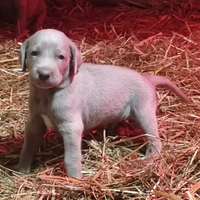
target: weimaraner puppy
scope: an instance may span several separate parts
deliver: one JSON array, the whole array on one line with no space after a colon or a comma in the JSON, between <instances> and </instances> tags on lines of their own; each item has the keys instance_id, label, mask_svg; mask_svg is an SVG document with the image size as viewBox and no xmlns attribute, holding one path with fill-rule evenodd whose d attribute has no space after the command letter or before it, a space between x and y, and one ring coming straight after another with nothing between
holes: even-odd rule
<instances>
[{"instance_id":1,"label":"weimaraner puppy","mask_svg":"<svg viewBox=\"0 0 200 200\"><path fill-rule=\"evenodd\" d=\"M144 132L146 138L149 142L147 146L146 155L148 157L156 158L161 151L162 145L158 131L156 115L156 86L163 86L171 90L185 102L190 104L190 100L170 81L166 78L159 76L145 76L131 69L109 65L103 65L87 63L83 63L81 55L74 43L62 32L52 29L45 29L37 32L22 44L20 58L23 72L28 68L29 72L30 86L29 109L29 118L25 130L25 138L19 162L15 167L16 170L25 173L29 173L31 169L31 164L47 129L47 127L60 132L64 141L64 160L66 172L70 175L81 179L81 141L83 131L87 131L101 125L116 123L129 117L133 117Z\"/></svg>"},{"instance_id":2,"label":"weimaraner puppy","mask_svg":"<svg viewBox=\"0 0 200 200\"><path fill-rule=\"evenodd\" d=\"M18 34L22 34L26 29L29 29L32 33L37 31L40 27L41 26L46 15L46 5L44 0L1 0L0 3L0 20L3 22L11 23L12 24L17 25L18 30Z\"/></svg>"}]
</instances>

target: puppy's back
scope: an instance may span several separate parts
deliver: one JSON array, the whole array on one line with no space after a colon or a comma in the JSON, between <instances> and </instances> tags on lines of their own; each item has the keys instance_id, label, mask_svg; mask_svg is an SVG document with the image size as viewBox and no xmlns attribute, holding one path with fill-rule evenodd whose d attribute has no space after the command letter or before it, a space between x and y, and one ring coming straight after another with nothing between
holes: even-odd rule
<instances>
[{"instance_id":1,"label":"puppy's back","mask_svg":"<svg viewBox=\"0 0 200 200\"><path fill-rule=\"evenodd\" d=\"M84 63L79 69L79 72L75 75L74 80L74 88L76 88L76 98L79 94L80 101L78 98L77 100L82 106L83 120L85 125L85 129L88 130L93 128L99 125L109 123L123 119L129 117L131 109L139 103L144 99L146 100L150 99L150 102L153 98L156 102L155 90L154 86L143 76L139 73L135 71L126 68L109 65L97 65L88 63ZM77 85L79 86L77 89Z\"/></svg>"}]
</instances>

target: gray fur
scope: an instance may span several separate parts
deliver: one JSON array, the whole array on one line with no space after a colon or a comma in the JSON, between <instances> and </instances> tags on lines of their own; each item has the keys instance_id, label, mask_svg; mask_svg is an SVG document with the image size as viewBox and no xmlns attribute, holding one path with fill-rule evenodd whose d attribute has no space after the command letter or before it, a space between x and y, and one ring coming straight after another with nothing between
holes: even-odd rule
<instances>
[{"instance_id":1,"label":"gray fur","mask_svg":"<svg viewBox=\"0 0 200 200\"><path fill-rule=\"evenodd\" d=\"M147 157L156 158L161 151L162 145L158 131L156 115L156 86L164 86L177 94L184 102L189 103L190 101L172 82L165 78L160 76L145 76L133 70L121 67L106 65L97 65L89 63L83 63L80 53L74 44L61 32L51 29L48 29L39 31L23 43L21 50L21 61L23 72L27 67L29 71L30 86L29 109L29 119L26 126L25 133L25 139L19 162L15 169L24 173L29 173L31 168L31 164L41 142L42 138L46 131L48 126L57 131L59 131L63 138L65 151L64 160L66 172L70 175L81 179L81 141L83 131L88 131L100 125L114 123L125 119L129 117L133 117L142 129L146 135L146 139L150 141L147 147L146 154ZM64 56L63 60L60 55Z\"/></svg>"}]
</instances>

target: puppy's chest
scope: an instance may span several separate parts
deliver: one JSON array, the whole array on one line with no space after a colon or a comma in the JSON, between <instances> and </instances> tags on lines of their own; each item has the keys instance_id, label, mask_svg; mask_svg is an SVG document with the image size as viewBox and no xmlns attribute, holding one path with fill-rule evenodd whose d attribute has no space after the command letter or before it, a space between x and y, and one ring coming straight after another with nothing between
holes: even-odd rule
<instances>
[{"instance_id":1,"label":"puppy's chest","mask_svg":"<svg viewBox=\"0 0 200 200\"><path fill-rule=\"evenodd\" d=\"M47 128L52 130L56 131L56 126L55 125L48 115L42 114L41 113L41 117L42 117Z\"/></svg>"},{"instance_id":2,"label":"puppy's chest","mask_svg":"<svg viewBox=\"0 0 200 200\"><path fill-rule=\"evenodd\" d=\"M56 130L57 128L54 122L54 118L52 114L52 103L51 99L45 98L44 98L40 100L39 103L38 108L39 106L38 110L39 109L41 117L43 118L44 122L47 127L48 128L52 130Z\"/></svg>"}]
</instances>

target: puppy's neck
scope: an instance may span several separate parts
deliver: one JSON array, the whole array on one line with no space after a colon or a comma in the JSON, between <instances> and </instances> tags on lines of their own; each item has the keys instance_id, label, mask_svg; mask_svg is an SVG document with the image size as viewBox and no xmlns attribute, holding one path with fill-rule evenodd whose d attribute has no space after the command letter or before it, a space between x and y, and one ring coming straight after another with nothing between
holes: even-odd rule
<instances>
[{"instance_id":1,"label":"puppy's neck","mask_svg":"<svg viewBox=\"0 0 200 200\"><path fill-rule=\"evenodd\" d=\"M62 81L57 88L57 89L61 89L69 87L70 85L73 81L75 75L74 74L69 72L70 71L66 71L66 72L63 76L63 80Z\"/></svg>"}]
</instances>

